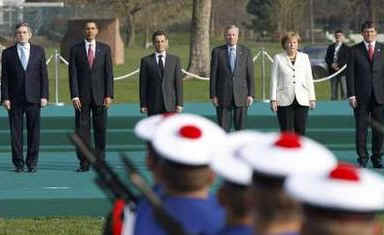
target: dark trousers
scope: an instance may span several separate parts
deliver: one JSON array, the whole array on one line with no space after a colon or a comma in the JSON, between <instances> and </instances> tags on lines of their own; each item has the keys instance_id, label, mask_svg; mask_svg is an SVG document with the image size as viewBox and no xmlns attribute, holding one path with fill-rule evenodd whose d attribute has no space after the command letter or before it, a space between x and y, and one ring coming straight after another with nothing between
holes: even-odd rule
<instances>
[{"instance_id":1,"label":"dark trousers","mask_svg":"<svg viewBox=\"0 0 384 235\"><path fill-rule=\"evenodd\" d=\"M360 159L363 160L368 158L367 143L367 135L370 118L371 119L384 126L384 119L383 115L384 109L384 104L377 104L374 98L372 98L370 103L366 104L360 104L354 109L354 113L356 128L356 139L356 147L357 153ZM383 138L383 134L378 130L376 128L372 128L372 159L380 159L382 155Z\"/></svg>"},{"instance_id":2,"label":"dark trousers","mask_svg":"<svg viewBox=\"0 0 384 235\"><path fill-rule=\"evenodd\" d=\"M235 130L241 130L245 128L245 122L247 114L247 107L237 107L233 105L231 106L219 106L216 108L217 114L218 124L227 132L231 131L232 123L232 118L233 120Z\"/></svg>"},{"instance_id":3,"label":"dark trousers","mask_svg":"<svg viewBox=\"0 0 384 235\"><path fill-rule=\"evenodd\" d=\"M25 163L28 168L35 168L37 165L39 152L40 136L40 104L21 102L23 103L17 103L13 102L11 105L11 110L8 112L10 128L11 139L12 155L12 160L15 167L20 168L24 168ZM23 152L23 135L24 113L26 117L27 133L27 154L26 161L24 161Z\"/></svg>"},{"instance_id":4,"label":"dark trousers","mask_svg":"<svg viewBox=\"0 0 384 235\"><path fill-rule=\"evenodd\" d=\"M295 99L293 103L291 105L287 106L279 106L277 111L277 115L280 127L281 132L289 131L290 132L294 132L300 135L305 135L307 117L308 115L308 106L303 106L298 103L296 99Z\"/></svg>"},{"instance_id":5,"label":"dark trousers","mask_svg":"<svg viewBox=\"0 0 384 235\"><path fill-rule=\"evenodd\" d=\"M75 110L75 118L76 132L83 140L87 145L91 146L90 137L91 139L91 114L92 116L92 123L94 135L95 154L98 158L105 159L106 137L107 115L107 110L104 105L99 105L82 103L81 111ZM80 162L80 167L88 167L89 163L81 152L77 149L77 156Z\"/></svg>"},{"instance_id":6,"label":"dark trousers","mask_svg":"<svg viewBox=\"0 0 384 235\"><path fill-rule=\"evenodd\" d=\"M346 99L346 78L347 77L338 75L330 80L331 90L331 100ZM340 97L339 94L339 87L340 89Z\"/></svg>"},{"instance_id":7,"label":"dark trousers","mask_svg":"<svg viewBox=\"0 0 384 235\"><path fill-rule=\"evenodd\" d=\"M166 112L166 108L165 108L163 100L162 102L162 97L161 96L161 101L157 101L157 104L155 105L149 106L148 109L148 116L156 115L157 114L161 114Z\"/></svg>"}]
</instances>

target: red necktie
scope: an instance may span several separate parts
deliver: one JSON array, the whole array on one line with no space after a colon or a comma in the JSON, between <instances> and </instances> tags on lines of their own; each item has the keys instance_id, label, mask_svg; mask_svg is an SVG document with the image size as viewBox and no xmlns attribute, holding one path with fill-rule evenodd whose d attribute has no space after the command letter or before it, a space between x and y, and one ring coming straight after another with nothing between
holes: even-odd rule
<instances>
[{"instance_id":1,"label":"red necktie","mask_svg":"<svg viewBox=\"0 0 384 235\"><path fill-rule=\"evenodd\" d=\"M370 62L371 61L373 61L374 49L371 43L369 43L368 48L368 53Z\"/></svg>"},{"instance_id":2,"label":"red necktie","mask_svg":"<svg viewBox=\"0 0 384 235\"><path fill-rule=\"evenodd\" d=\"M92 68L93 63L94 59L94 53L92 47L91 43L90 45L89 43L88 54L88 62L90 67Z\"/></svg>"}]
</instances>

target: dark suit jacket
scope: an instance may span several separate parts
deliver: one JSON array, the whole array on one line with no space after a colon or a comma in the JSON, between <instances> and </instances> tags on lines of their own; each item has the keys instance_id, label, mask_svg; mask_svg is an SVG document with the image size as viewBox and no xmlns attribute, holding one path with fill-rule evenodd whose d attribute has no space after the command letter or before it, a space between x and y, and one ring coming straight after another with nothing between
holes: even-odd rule
<instances>
[{"instance_id":1,"label":"dark suit jacket","mask_svg":"<svg viewBox=\"0 0 384 235\"><path fill-rule=\"evenodd\" d=\"M163 102L166 112L173 112L176 110L176 106L183 106L183 90L180 60L177 56L167 53L166 58L163 78L161 78L160 70L155 57L154 53L143 58L142 57L140 68L140 107L146 107L150 110L156 110L160 107L156 107L159 103L157 99L163 99Z\"/></svg>"},{"instance_id":2,"label":"dark suit jacket","mask_svg":"<svg viewBox=\"0 0 384 235\"><path fill-rule=\"evenodd\" d=\"M113 72L111 54L111 50L109 46L100 42L96 42L96 50L92 68L90 68L87 57L87 53L85 47L85 42L83 41L76 44L70 49L69 70L69 75L71 98L79 97L81 102L90 104L92 101L97 105L103 105L104 99L105 97L109 97L113 98Z\"/></svg>"},{"instance_id":3,"label":"dark suit jacket","mask_svg":"<svg viewBox=\"0 0 384 235\"><path fill-rule=\"evenodd\" d=\"M369 61L368 52L363 42L362 42L350 48L350 54L347 66L347 93L348 97L356 96L358 103L368 104L373 97L379 105L384 103L384 45L378 42L377 41L375 45L373 62L372 63Z\"/></svg>"},{"instance_id":4,"label":"dark suit jacket","mask_svg":"<svg viewBox=\"0 0 384 235\"><path fill-rule=\"evenodd\" d=\"M49 96L48 91L48 76L44 49L39 46L31 44L30 47L30 55L26 72L23 68L19 58L16 45L10 47L3 51L2 56L1 98L1 101L8 100L12 102L21 102L26 101L30 103L40 103L42 98L48 99Z\"/></svg>"},{"instance_id":5,"label":"dark suit jacket","mask_svg":"<svg viewBox=\"0 0 384 235\"><path fill-rule=\"evenodd\" d=\"M220 106L228 106L232 105L232 97L233 95L235 105L239 107L247 106L247 96L254 96L254 74L253 63L250 50L244 46L241 45L237 45L236 54L236 63L234 73L231 72L228 54L227 44L213 49L212 54L211 62L210 85L210 98L217 97Z\"/></svg>"},{"instance_id":6,"label":"dark suit jacket","mask_svg":"<svg viewBox=\"0 0 384 235\"><path fill-rule=\"evenodd\" d=\"M340 68L347 64L349 54L349 47L345 44L343 43L339 49L336 63L338 64ZM336 72L331 66L334 62L334 58L335 48L336 44L334 43L328 47L326 55L325 60L328 66L330 72L332 75L335 71ZM346 72L342 72L342 75L346 74L344 73Z\"/></svg>"}]
</instances>

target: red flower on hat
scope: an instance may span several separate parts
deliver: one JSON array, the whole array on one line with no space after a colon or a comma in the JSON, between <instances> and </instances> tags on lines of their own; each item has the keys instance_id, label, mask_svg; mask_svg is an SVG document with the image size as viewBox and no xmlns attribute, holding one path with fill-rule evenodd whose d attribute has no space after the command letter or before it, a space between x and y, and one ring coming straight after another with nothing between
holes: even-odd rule
<instances>
[{"instance_id":1,"label":"red flower on hat","mask_svg":"<svg viewBox=\"0 0 384 235\"><path fill-rule=\"evenodd\" d=\"M358 169L352 165L347 163L339 163L337 167L332 170L329 175L329 178L334 179L349 181L359 181L360 177L359 176Z\"/></svg>"},{"instance_id":2,"label":"red flower on hat","mask_svg":"<svg viewBox=\"0 0 384 235\"><path fill-rule=\"evenodd\" d=\"M278 140L275 142L275 146L286 148L300 148L301 146L300 140L300 136L292 132L282 132Z\"/></svg>"},{"instance_id":3,"label":"red flower on hat","mask_svg":"<svg viewBox=\"0 0 384 235\"><path fill-rule=\"evenodd\" d=\"M191 139L196 139L201 137L202 133L202 131L197 127L193 125L186 125L182 127L181 127L179 131L180 136Z\"/></svg>"}]
</instances>

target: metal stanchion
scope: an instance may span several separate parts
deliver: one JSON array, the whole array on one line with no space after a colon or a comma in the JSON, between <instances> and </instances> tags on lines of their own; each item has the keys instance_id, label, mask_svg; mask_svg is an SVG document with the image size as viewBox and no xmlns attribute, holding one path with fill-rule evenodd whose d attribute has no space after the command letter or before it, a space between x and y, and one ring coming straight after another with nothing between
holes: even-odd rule
<instances>
[{"instance_id":1,"label":"metal stanchion","mask_svg":"<svg viewBox=\"0 0 384 235\"><path fill-rule=\"evenodd\" d=\"M261 85L262 92L261 90L262 94L262 101L265 102L269 102L269 100L266 100L265 82L265 50L263 47L261 50L261 58L262 62L261 67L261 72L262 80L261 79L262 87Z\"/></svg>"},{"instance_id":2,"label":"metal stanchion","mask_svg":"<svg viewBox=\"0 0 384 235\"><path fill-rule=\"evenodd\" d=\"M55 51L55 105L59 106L63 106L64 104L63 102L59 102L59 65L60 55L57 49Z\"/></svg>"}]
</instances>

